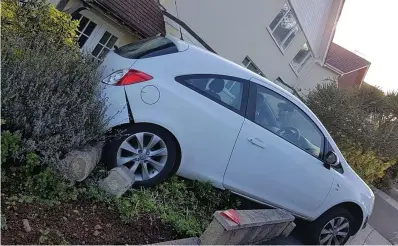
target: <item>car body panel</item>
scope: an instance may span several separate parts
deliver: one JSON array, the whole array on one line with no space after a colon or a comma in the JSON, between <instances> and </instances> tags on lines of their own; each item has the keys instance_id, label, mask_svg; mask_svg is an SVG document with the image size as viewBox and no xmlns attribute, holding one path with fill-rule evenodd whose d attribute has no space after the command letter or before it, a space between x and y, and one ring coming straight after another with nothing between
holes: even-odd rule
<instances>
[{"instance_id":1,"label":"car body panel","mask_svg":"<svg viewBox=\"0 0 398 246\"><path fill-rule=\"evenodd\" d=\"M131 66L152 76L152 80L122 87L112 86L118 89L106 89L112 96L109 101L117 106L110 106L108 115L114 114L114 110L120 110L120 115L115 118L110 126L129 122L126 104L129 104L135 123L149 123L156 124L165 128L171 132L179 142L181 149L181 163L177 174L190 179L207 180L211 181L215 187L229 189L263 203L268 203L277 207L282 207L296 214L309 220L313 220L335 205L345 202L351 202L359 205L363 211L364 216L363 220L370 214L373 208L374 195L370 189L349 166L325 127L306 105L296 97L276 84L238 65L207 51L172 38L178 45L179 52L158 57L135 60L130 60L131 64L124 60L116 65L111 59L113 65L110 71ZM295 161L292 157L291 173L283 173L283 167L287 168L287 162L282 166L273 165L268 171L265 167L257 172L264 172L264 182L267 186L280 185L274 190L270 190L271 194L258 193L257 197L249 190L244 190L238 182L228 179L228 174L240 172L233 160L238 157L240 164L246 160L252 162L255 155L251 156L245 149L234 148L241 130L248 131L252 126L246 129L241 129L244 124L254 124L240 115L175 81L176 76L191 74L215 74L226 75L248 80L266 87L283 96L295 104L313 120L319 128L340 160L344 172L340 173L332 168L328 169L322 166L321 161L309 155L305 156L296 153L295 157L300 156L302 162ZM159 94L159 99L155 103L149 104L142 100L142 93L153 93L143 90L145 86L155 86ZM256 176L256 180L251 180L250 176L241 179L240 183L249 182L259 182L261 175L257 173L250 173ZM273 151L282 155L290 155L285 150L272 146ZM315 181L321 177L316 177L317 173L328 181L318 184ZM242 135L242 142L246 141L245 145L250 144L244 138L251 134L245 131ZM276 196L282 194L284 202L266 196ZM312 169L301 171L302 176L295 178L294 174L307 167ZM313 161L308 166L304 165L304 161ZM305 179L313 179L314 182L304 182ZM300 193L304 197L298 197L296 193ZM286 202L291 195L291 203ZM235 155L246 155L240 158ZM256 156L261 159L265 156ZM276 179L278 174L281 180ZM148 96L153 99L153 94ZM287 183L290 178L292 183ZM303 192L308 189L308 193ZM263 132L264 136L268 134Z\"/></svg>"},{"instance_id":2,"label":"car body panel","mask_svg":"<svg viewBox=\"0 0 398 246\"><path fill-rule=\"evenodd\" d=\"M102 89L101 91L101 95L105 100L106 111L105 112L105 120L109 129L122 124L129 123L129 118L126 100L125 91L124 87L101 84Z\"/></svg>"},{"instance_id":3,"label":"car body panel","mask_svg":"<svg viewBox=\"0 0 398 246\"><path fill-rule=\"evenodd\" d=\"M273 133L254 123L246 119L244 123L226 171L224 178L224 184L226 188L245 195L249 195L262 202L287 209L298 215L308 217L308 211L315 211L322 203L328 194L333 181L333 176L330 171L323 166L323 162L302 150ZM251 138L257 139L263 143L263 147L257 146L248 141Z\"/></svg>"}]
</instances>

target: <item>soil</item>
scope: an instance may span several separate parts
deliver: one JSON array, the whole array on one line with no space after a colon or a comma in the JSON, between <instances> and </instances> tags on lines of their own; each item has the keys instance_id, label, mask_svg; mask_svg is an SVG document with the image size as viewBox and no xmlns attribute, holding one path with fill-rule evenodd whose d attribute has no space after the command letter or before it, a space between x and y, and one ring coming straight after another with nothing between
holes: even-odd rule
<instances>
[{"instance_id":1,"label":"soil","mask_svg":"<svg viewBox=\"0 0 398 246\"><path fill-rule=\"evenodd\" d=\"M3 216L5 214L7 230L2 230L1 237L1 244L72 244L76 245L89 244L103 245L104 244L148 244L177 239L178 235L172 229L150 214L143 215L131 221L123 222L119 217L118 213L102 204L95 204L84 201L76 201L52 206L36 202L16 202L5 204L6 196L3 192L1 196L2 204L1 210ZM30 232L25 231L23 219L27 219L31 228Z\"/></svg>"}]
</instances>

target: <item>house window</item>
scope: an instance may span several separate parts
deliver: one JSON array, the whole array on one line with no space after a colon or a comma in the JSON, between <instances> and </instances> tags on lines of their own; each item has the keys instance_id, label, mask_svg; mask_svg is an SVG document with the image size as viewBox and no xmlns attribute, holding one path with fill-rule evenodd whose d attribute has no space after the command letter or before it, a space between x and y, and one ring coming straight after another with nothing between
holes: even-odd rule
<instances>
[{"instance_id":1,"label":"house window","mask_svg":"<svg viewBox=\"0 0 398 246\"><path fill-rule=\"evenodd\" d=\"M117 37L113 35L106 31L101 38L98 44L97 44L92 52L92 55L96 58L100 60L102 60L105 56L110 50L113 47L117 40Z\"/></svg>"},{"instance_id":2,"label":"house window","mask_svg":"<svg viewBox=\"0 0 398 246\"><path fill-rule=\"evenodd\" d=\"M275 18L267 28L271 34L273 38L278 45L283 52L289 45L297 35L301 31L296 18L293 11L287 2L283 7Z\"/></svg>"},{"instance_id":3,"label":"house window","mask_svg":"<svg viewBox=\"0 0 398 246\"><path fill-rule=\"evenodd\" d=\"M80 48L82 48L90 36L93 32L94 29L96 28L97 24L85 17L78 13L74 13L72 16L72 19L75 20L79 20L79 24L77 32L78 40L78 44Z\"/></svg>"},{"instance_id":4,"label":"house window","mask_svg":"<svg viewBox=\"0 0 398 246\"><path fill-rule=\"evenodd\" d=\"M292 68L296 73L296 74L300 73L300 72L310 60L312 57L311 51L307 43L305 43L301 49L299 51L290 64Z\"/></svg>"},{"instance_id":5,"label":"house window","mask_svg":"<svg viewBox=\"0 0 398 246\"><path fill-rule=\"evenodd\" d=\"M242 62L243 66L255 73L256 73L264 77L266 76L261 72L261 71L247 55L244 60Z\"/></svg>"}]
</instances>

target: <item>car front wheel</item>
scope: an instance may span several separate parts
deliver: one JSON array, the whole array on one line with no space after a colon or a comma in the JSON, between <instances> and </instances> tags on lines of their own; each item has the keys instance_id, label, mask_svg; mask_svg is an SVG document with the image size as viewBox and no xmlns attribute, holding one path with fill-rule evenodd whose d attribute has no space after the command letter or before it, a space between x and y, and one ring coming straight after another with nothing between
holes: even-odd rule
<instances>
[{"instance_id":1,"label":"car front wheel","mask_svg":"<svg viewBox=\"0 0 398 246\"><path fill-rule=\"evenodd\" d=\"M119 166L126 166L135 176L135 180L134 187L142 186L147 187L153 186L167 179L176 164L176 155L177 145L170 133L160 127L149 124L135 124L121 128L112 136L108 139L103 152L103 159L109 170Z\"/></svg>"},{"instance_id":2,"label":"car front wheel","mask_svg":"<svg viewBox=\"0 0 398 246\"><path fill-rule=\"evenodd\" d=\"M354 221L353 217L349 211L343 208L335 208L325 213L316 220L310 224L307 230L308 239L310 244L325 245L344 245L352 234L352 228Z\"/></svg>"}]
</instances>

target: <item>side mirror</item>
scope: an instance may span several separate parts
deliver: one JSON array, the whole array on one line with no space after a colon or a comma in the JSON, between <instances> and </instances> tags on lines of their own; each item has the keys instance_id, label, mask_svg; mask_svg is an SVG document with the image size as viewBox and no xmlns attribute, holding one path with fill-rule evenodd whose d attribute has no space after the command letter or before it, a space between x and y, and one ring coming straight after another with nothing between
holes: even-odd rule
<instances>
[{"instance_id":1,"label":"side mirror","mask_svg":"<svg viewBox=\"0 0 398 246\"><path fill-rule=\"evenodd\" d=\"M329 166L336 167L340 165L340 162L338 157L335 152L331 151L330 151L325 155L324 160L325 165Z\"/></svg>"}]
</instances>

